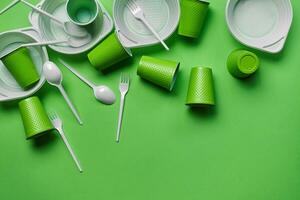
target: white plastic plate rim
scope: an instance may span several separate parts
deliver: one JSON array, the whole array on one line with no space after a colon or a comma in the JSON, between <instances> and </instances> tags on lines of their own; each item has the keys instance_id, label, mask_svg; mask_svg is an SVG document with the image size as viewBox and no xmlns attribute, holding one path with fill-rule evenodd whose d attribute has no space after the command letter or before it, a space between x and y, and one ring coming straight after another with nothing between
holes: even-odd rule
<instances>
[{"instance_id":1,"label":"white plastic plate rim","mask_svg":"<svg viewBox=\"0 0 300 200\"><path fill-rule=\"evenodd\" d=\"M32 95L38 91L44 84L45 82L45 78L43 75L42 70L42 66L40 66L41 76L40 75L40 80L35 87L29 90L25 91L9 91L8 89L0 87L0 102L4 102L16 100L20 99L25 98ZM41 39L37 30L31 27L27 28L12 30L0 33L0 36L7 34L14 33L18 33L23 34L30 37L34 40L38 42L42 40ZM47 51L48 50L44 47L40 47L38 48L42 48L42 53L44 58L42 58L44 61L48 61L49 59Z\"/></svg>"},{"instance_id":2,"label":"white plastic plate rim","mask_svg":"<svg viewBox=\"0 0 300 200\"><path fill-rule=\"evenodd\" d=\"M147 36L142 37L140 36L138 41L131 36L129 35L133 34L134 35L127 27L125 31L123 27L127 25L125 24L120 22L119 18L123 17L119 15L123 15L124 11L120 12L119 10L120 2L124 2L124 0L114 0L113 7L113 17L115 25L116 31L120 40L124 47L129 48L138 48L153 45L160 43L159 42L155 36L151 34ZM170 16L168 16L168 22L172 21L171 27L166 27L170 29L165 29L163 33L159 33L163 40L165 40L169 38L175 31L179 23L180 15L180 4L179 0L161 0L162 2L166 2L167 4L172 1L174 6L175 4L175 9L170 10L171 13L172 11L172 20L170 20ZM168 9L170 9L169 6L168 4ZM130 12L129 10L126 12Z\"/></svg>"},{"instance_id":3,"label":"white plastic plate rim","mask_svg":"<svg viewBox=\"0 0 300 200\"><path fill-rule=\"evenodd\" d=\"M282 4L278 13L279 14L283 15L283 17L277 19L277 23L275 27L277 28L260 38L250 37L244 34L240 31L238 29L234 24L233 19L234 12L233 11L237 5L240 0L228 0L226 8L226 21L229 29L234 38L243 44L249 47L270 53L279 53L283 48L293 21L293 9L290 0L273 0L272 2L278 3Z\"/></svg>"},{"instance_id":4,"label":"white plastic plate rim","mask_svg":"<svg viewBox=\"0 0 300 200\"><path fill-rule=\"evenodd\" d=\"M97 1L98 5L101 9L103 13L103 27L101 27L101 31L97 36L93 37L92 41L88 46L76 48L68 47L70 48L62 48L57 45L49 45L50 48L55 51L64 54L69 55L73 55L85 53L93 48L110 33L113 29L113 21L111 17L108 13L104 6L103 6L101 2ZM33 27L40 31L39 32L42 38L46 41L48 40L40 29L39 22L40 18L40 14L34 11L33 11L29 13L29 20ZM51 1L49 0L42 0L37 6L42 9L44 3L47 1Z\"/></svg>"}]
</instances>

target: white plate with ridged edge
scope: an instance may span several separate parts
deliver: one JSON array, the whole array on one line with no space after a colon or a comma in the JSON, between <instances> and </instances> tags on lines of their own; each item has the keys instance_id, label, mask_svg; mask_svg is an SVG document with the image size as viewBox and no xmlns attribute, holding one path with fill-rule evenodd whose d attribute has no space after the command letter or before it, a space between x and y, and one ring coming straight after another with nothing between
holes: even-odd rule
<instances>
[{"instance_id":1,"label":"white plate with ridged edge","mask_svg":"<svg viewBox=\"0 0 300 200\"><path fill-rule=\"evenodd\" d=\"M115 0L113 7L113 13L116 31L120 40L124 47L131 48L135 48L157 44L160 42L157 39L147 27L140 21L135 18L126 6L129 0ZM145 14L145 17L158 33L164 41L176 30L178 25L180 16L180 5L178 0L134 0L143 10Z\"/></svg>"},{"instance_id":2,"label":"white plate with ridged edge","mask_svg":"<svg viewBox=\"0 0 300 200\"><path fill-rule=\"evenodd\" d=\"M19 99L24 98L30 96L36 92L42 87L45 82L45 78L42 73L43 65L48 60L48 56L47 51L45 47L31 47L27 49L29 49L31 57L33 61L40 76L40 81L32 88L28 90L25 90L19 86L19 85L4 65L0 60L0 102L10 101ZM41 41L38 31L31 28L27 28L25 29L21 29L4 32L0 34L0 52L4 52L10 51L21 44L37 42Z\"/></svg>"},{"instance_id":3,"label":"white plate with ridged edge","mask_svg":"<svg viewBox=\"0 0 300 200\"><path fill-rule=\"evenodd\" d=\"M81 47L71 47L65 44L49 45L50 48L57 52L69 55L79 54L84 53L90 50L95 46L111 32L113 28L113 21L108 13L102 4L98 2L98 5L101 9L103 13L103 21L100 16L97 18L92 30L90 32L92 36L91 42ZM40 33L44 41L59 40L65 40L68 36L64 31L62 27L48 18L34 11L29 14L29 19L34 28L36 28ZM69 20L66 11L65 7L67 0L42 0L37 6L42 9L51 14L52 14L63 21Z\"/></svg>"},{"instance_id":4,"label":"white plate with ridged edge","mask_svg":"<svg viewBox=\"0 0 300 200\"><path fill-rule=\"evenodd\" d=\"M235 38L243 44L249 47L257 49L265 52L272 53L276 53L280 52L283 48L285 44L292 23L293 17L293 12L292 5L290 0L228 0L226 8L226 20L230 31Z\"/></svg>"}]
</instances>

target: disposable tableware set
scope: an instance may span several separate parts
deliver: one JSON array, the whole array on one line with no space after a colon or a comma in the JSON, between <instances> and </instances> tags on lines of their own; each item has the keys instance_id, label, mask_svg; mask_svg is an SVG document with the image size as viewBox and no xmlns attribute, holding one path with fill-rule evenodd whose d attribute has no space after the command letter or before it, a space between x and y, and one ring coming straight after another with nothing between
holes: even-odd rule
<instances>
[{"instance_id":1,"label":"disposable tableware set","mask_svg":"<svg viewBox=\"0 0 300 200\"><path fill-rule=\"evenodd\" d=\"M54 130L58 132L71 155L79 171L83 171L80 163L66 137L63 130L63 120L54 112L48 116L38 97L33 95L47 82L58 89L79 124L83 124L79 113L69 97L63 86L63 74L57 65L49 60L46 46L59 53L70 55L87 54L87 58L92 66L97 70L104 71L128 58L133 57L131 49L160 44L168 52L170 48L165 41L178 29L178 35L194 40L200 37L206 20L210 2L203 0L114 0L113 7L113 18L108 14L101 2L94 0L43 0L35 6L24 0L15 0L0 12L0 16L11 9L16 5L21 4L31 8L29 19L32 27L0 33L0 102L19 100L19 108L22 118L27 139L34 138ZM278 53L283 49L293 19L292 6L290 0L267 0L263 1L251 0L228 0L226 8L226 19L229 30L236 39L246 46L269 53ZM179 73L180 62L150 57L145 55L141 58L137 68L137 75L143 79L165 89L170 92L173 90ZM191 69L189 85L187 91L186 105L192 107L210 107L216 104L214 96L213 72L211 67L196 66ZM260 61L256 54L248 50L238 49L231 52L227 61L227 68L229 73L236 78L243 79L252 75L259 69ZM59 59L60 64L93 90L96 100L107 105L113 105L116 100L116 95L110 87L105 85L96 85L63 60ZM120 77L119 87L120 99L120 106L116 134L116 142L120 143L122 122L126 96L130 89L130 75L123 73Z\"/></svg>"}]
</instances>

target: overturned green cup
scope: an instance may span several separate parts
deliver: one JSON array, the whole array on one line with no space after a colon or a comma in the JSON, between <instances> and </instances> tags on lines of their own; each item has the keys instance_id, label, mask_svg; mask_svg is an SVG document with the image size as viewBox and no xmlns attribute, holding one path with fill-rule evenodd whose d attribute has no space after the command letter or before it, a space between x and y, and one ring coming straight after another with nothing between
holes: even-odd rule
<instances>
[{"instance_id":1,"label":"overturned green cup","mask_svg":"<svg viewBox=\"0 0 300 200\"><path fill-rule=\"evenodd\" d=\"M193 38L197 38L199 37L206 18L210 2L203 0L181 0L181 14L179 26L178 30L178 34L187 37Z\"/></svg>"},{"instance_id":2,"label":"overturned green cup","mask_svg":"<svg viewBox=\"0 0 300 200\"><path fill-rule=\"evenodd\" d=\"M137 73L140 77L153 83L166 89L170 91L172 91L173 88L176 80L180 64L179 62L164 60L146 56L143 56L140 61Z\"/></svg>"},{"instance_id":3,"label":"overturned green cup","mask_svg":"<svg viewBox=\"0 0 300 200\"><path fill-rule=\"evenodd\" d=\"M244 50L234 50L229 56L227 62L227 68L231 75L237 78L241 78L240 79L249 77L250 76L256 72L258 70L260 62L258 58L254 53Z\"/></svg>"},{"instance_id":4,"label":"overturned green cup","mask_svg":"<svg viewBox=\"0 0 300 200\"><path fill-rule=\"evenodd\" d=\"M212 69L207 67L193 67L191 71L188 92L187 94L186 105L191 106L211 106L215 105L214 87L213 82L213 78Z\"/></svg>"},{"instance_id":5,"label":"overturned green cup","mask_svg":"<svg viewBox=\"0 0 300 200\"><path fill-rule=\"evenodd\" d=\"M90 62L95 68L103 71L112 66L126 59L131 57L131 53L129 49L123 47L115 33L112 33L101 43L88 54L88 58Z\"/></svg>"},{"instance_id":6,"label":"overturned green cup","mask_svg":"<svg viewBox=\"0 0 300 200\"><path fill-rule=\"evenodd\" d=\"M54 128L47 114L38 97L34 96L23 100L19 102L19 108L23 122L24 127L26 136L26 139L29 139L37 137L54 129Z\"/></svg>"},{"instance_id":7,"label":"overturned green cup","mask_svg":"<svg viewBox=\"0 0 300 200\"><path fill-rule=\"evenodd\" d=\"M24 89L29 89L35 85L40 79L40 77L36 69L35 64L34 64L29 51L27 48L20 48L16 50L7 55L2 58L1 59L3 63L8 70L12 75L20 86Z\"/></svg>"}]
</instances>

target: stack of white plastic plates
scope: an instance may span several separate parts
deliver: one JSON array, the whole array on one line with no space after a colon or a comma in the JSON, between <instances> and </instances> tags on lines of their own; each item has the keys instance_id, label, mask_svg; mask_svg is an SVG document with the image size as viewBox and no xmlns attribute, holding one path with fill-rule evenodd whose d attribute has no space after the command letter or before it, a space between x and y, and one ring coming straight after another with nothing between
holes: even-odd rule
<instances>
[{"instance_id":1,"label":"stack of white plastic plates","mask_svg":"<svg viewBox=\"0 0 300 200\"><path fill-rule=\"evenodd\" d=\"M0 102L14 100L27 97L31 95L40 89L45 82L45 79L42 73L43 63L48 61L48 55L45 47L30 47L29 50L33 61L36 67L37 71L40 75L40 80L34 87L29 90L25 90L21 88L0 60ZM22 29L1 33L0 36L0 53L9 52L17 46L21 44L28 43L32 43L40 41L39 37L39 33L33 29Z\"/></svg>"},{"instance_id":2,"label":"stack of white plastic plates","mask_svg":"<svg viewBox=\"0 0 300 200\"><path fill-rule=\"evenodd\" d=\"M113 21L101 3L99 5L103 13L103 18L100 16L96 19L95 24L93 24L92 30L89 31L92 37L91 41L85 45L80 47L72 47L65 44L50 45L50 48L60 53L72 55L73 54L78 54L83 53L91 49L96 45L103 39L112 31L113 27ZM44 41L64 40L69 37L65 32L62 27L52 20L34 11L32 11L29 16L29 20L35 29L39 30L41 36ZM68 16L66 10L66 4L67 0L42 0L37 6L43 10L53 15L62 21L69 21Z\"/></svg>"},{"instance_id":3,"label":"stack of white plastic plates","mask_svg":"<svg viewBox=\"0 0 300 200\"><path fill-rule=\"evenodd\" d=\"M227 4L226 11L226 18L229 29L235 38L243 44L247 46L267 52L272 53L276 53L280 52L283 48L289 32L290 27L292 23L293 15L292 6L290 0L229 0Z\"/></svg>"},{"instance_id":4,"label":"stack of white plastic plates","mask_svg":"<svg viewBox=\"0 0 300 200\"><path fill-rule=\"evenodd\" d=\"M116 30L120 40L124 47L131 48L147 46L159 43L159 42L149 29L140 21L136 19L130 11L127 6L129 0L115 0L113 10L114 19ZM163 40L165 40L174 32L178 25L180 16L180 5L178 0L134 0L137 5L144 11L145 17L158 33Z\"/></svg>"}]
</instances>

